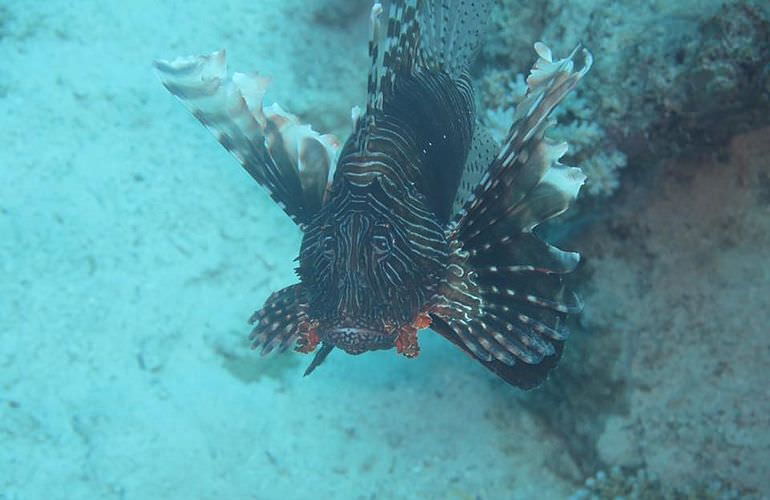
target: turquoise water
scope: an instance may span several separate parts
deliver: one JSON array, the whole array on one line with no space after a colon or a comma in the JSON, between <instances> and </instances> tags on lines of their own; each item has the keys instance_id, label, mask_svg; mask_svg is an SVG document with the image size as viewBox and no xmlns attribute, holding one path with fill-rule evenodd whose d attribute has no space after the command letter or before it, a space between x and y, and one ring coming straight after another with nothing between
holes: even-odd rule
<instances>
[{"instance_id":1,"label":"turquoise water","mask_svg":"<svg viewBox=\"0 0 770 500\"><path fill-rule=\"evenodd\" d=\"M311 377L301 377L310 358L295 354L262 359L247 347L248 318L273 291L292 283L301 233L263 191L158 82L151 61L227 48L230 68L272 76L269 97L320 129L344 137L350 127L350 107L365 103L368 9L334 1L266 0L247 2L54 2L0 2L0 448L0 499L481 498L660 497L685 492L696 498L767 498L770 492L770 395L767 382L770 279L769 131L761 77L768 61L765 5L727 2L736 9L723 13L716 2L616 4L599 0L534 6L515 1L497 2L488 45L474 70L488 126L512 113L517 75L534 62L533 41L543 38L561 55L581 39L597 58L584 90L570 100L554 134L573 142L574 159L594 178L568 225L554 229L563 247L581 251L586 261L575 279L587 308L569 343L562 365L540 390L525 393L504 384L436 334L422 332L420 357L410 361L389 350L352 357L336 351ZM751 96L752 109L726 106L712 122L693 111L705 106L698 93L740 103L731 92ZM732 67L758 68L749 87ZM683 57L658 40L665 35L685 49ZM735 56L741 64L706 64ZM709 50L714 39L730 56ZM724 34L732 25L744 38Z\"/></svg>"}]
</instances>

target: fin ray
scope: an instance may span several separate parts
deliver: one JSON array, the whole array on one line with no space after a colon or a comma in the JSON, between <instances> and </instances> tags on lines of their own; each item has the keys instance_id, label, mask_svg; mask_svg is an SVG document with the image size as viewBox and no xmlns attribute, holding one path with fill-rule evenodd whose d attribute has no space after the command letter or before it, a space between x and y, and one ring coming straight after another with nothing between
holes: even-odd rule
<instances>
[{"instance_id":1,"label":"fin ray","mask_svg":"<svg viewBox=\"0 0 770 500\"><path fill-rule=\"evenodd\" d=\"M301 285L296 284L275 292L268 298L263 307L252 315L249 321L254 327L249 337L252 349L260 349L262 356L269 355L275 348L279 352L284 352L295 345L301 334L301 325L307 320Z\"/></svg>"},{"instance_id":2,"label":"fin ray","mask_svg":"<svg viewBox=\"0 0 770 500\"><path fill-rule=\"evenodd\" d=\"M369 48L371 63L369 75L367 109L342 154L343 159L348 152L362 156L363 160L353 159L350 163L365 164L376 150L371 144L381 144L380 137L396 137L393 154L405 149L409 158L409 165L399 162L407 182L415 184L442 223L451 220L456 196L474 133L475 107L472 85L467 70L479 42L487 16L483 15L484 9L489 9L489 0L391 0L385 29L381 19L384 9L381 3L375 3L371 11L371 30Z\"/></svg>"},{"instance_id":3,"label":"fin ray","mask_svg":"<svg viewBox=\"0 0 770 500\"><path fill-rule=\"evenodd\" d=\"M425 67L443 71L457 79L468 69L476 55L486 30L491 11L491 2L487 0L423 0L418 19L421 26L421 36L419 53L420 63Z\"/></svg>"},{"instance_id":4,"label":"fin ray","mask_svg":"<svg viewBox=\"0 0 770 500\"><path fill-rule=\"evenodd\" d=\"M565 288L564 275L574 270L580 260L577 253L563 251L541 240L532 230L539 224L564 212L575 199L585 178L580 169L563 165L559 161L566 151L566 144L552 142L545 138L545 131L551 123L549 116L555 107L580 80L592 63L590 53L584 51L585 65L576 72L573 61L577 48L568 58L554 62L546 46L538 42L535 47L539 57L528 79L528 91L516 111L513 123L503 144L482 174L473 192L468 196L450 228L449 240L460 246L457 256L464 258L460 266L465 271L447 279L455 282L444 288L443 295L465 303L436 310L436 330L475 357L478 361L510 383L529 389L542 382L560 358L568 332L564 324L569 315L578 313L582 307L576 296ZM462 289L466 294L452 293Z\"/></svg>"},{"instance_id":5,"label":"fin ray","mask_svg":"<svg viewBox=\"0 0 770 500\"><path fill-rule=\"evenodd\" d=\"M563 349L563 342L554 342L554 354L544 357L538 364L530 364L523 362L517 358L513 360L513 364L506 362L508 358L504 356L496 357L485 351L480 357L472 351L458 334L459 329L457 325L450 326L444 318L439 316L433 316L431 328L462 349L478 362L510 384L526 390L535 388L541 384L560 359ZM477 340L472 341L478 345Z\"/></svg>"},{"instance_id":6,"label":"fin ray","mask_svg":"<svg viewBox=\"0 0 770 500\"><path fill-rule=\"evenodd\" d=\"M263 99L270 80L264 76L236 73L228 76L225 52L221 50L205 56L178 58L173 61L155 61L155 67L164 85L172 94L179 98L198 120L210 130L221 144L236 157L246 171L260 184L268 189L272 198L299 224L305 224L324 202L327 186L332 175L340 142L333 135L321 135L276 104L263 108Z\"/></svg>"}]
</instances>

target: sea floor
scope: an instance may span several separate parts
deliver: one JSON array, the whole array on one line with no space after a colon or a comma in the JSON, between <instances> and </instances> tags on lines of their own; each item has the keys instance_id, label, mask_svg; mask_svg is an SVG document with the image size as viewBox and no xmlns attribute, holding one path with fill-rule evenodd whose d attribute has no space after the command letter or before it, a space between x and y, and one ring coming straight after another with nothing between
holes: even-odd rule
<instances>
[{"instance_id":1,"label":"sea floor","mask_svg":"<svg viewBox=\"0 0 770 500\"><path fill-rule=\"evenodd\" d=\"M227 48L231 68L273 76L270 99L313 121L317 128L344 134L351 106L363 103L366 81L366 14L344 29L314 25L305 0L226 3L197 1L69 2L0 2L0 297L0 499L442 498L568 498L587 476L573 450L529 396L508 387L435 334L422 333L422 354L414 361L386 351L355 357L335 353L311 377L301 377L309 359L298 353L264 360L247 348L248 318L271 292L294 281L293 268L300 232L211 136L164 89L152 70L152 60ZM644 443L643 463L658 473L670 436L649 419L694 414L696 426L733 418L741 432L695 449L680 446L670 461L701 460L672 479L702 480L690 471L710 467L740 475L742 467L754 467L738 485L769 496L767 379L770 272L766 262L768 238L767 149L769 130L737 139L731 161L701 170L707 190L702 204L655 202L621 195L648 218L645 231L689 208L712 218L693 216L652 239L661 265L650 278L646 253L603 234L600 223L579 243L600 262L586 300L601 300L586 323L645 354L627 361L636 374L630 405L600 432L599 459L637 467L622 442ZM751 163L751 175L726 198L742 205L722 218L714 215L722 184L739 180L723 171ZM685 257L692 245L702 245L695 262ZM644 436L628 431L627 421L643 426ZM665 250L671 241L678 245L675 259ZM665 333L666 343L649 340L656 332ZM679 271L686 273L687 287L675 280ZM698 173L688 189L701 189Z\"/></svg>"}]
</instances>

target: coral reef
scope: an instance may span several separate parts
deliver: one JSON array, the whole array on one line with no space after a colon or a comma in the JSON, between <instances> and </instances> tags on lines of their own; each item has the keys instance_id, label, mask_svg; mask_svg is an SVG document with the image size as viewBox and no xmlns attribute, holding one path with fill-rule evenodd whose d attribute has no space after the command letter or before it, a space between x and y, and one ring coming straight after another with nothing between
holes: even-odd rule
<instances>
[{"instance_id":1,"label":"coral reef","mask_svg":"<svg viewBox=\"0 0 770 500\"><path fill-rule=\"evenodd\" d=\"M567 159L584 167L588 176L586 194L596 197L612 195L618 189L620 170L628 163L639 166L688 152L720 149L733 134L770 124L770 14L760 2L735 1L724 4L715 0L698 3L696 16L686 3L671 4L653 0L631 3L621 3L599 0L588 2L533 4L515 0L501 0L497 3L492 39L483 52L482 83L482 101L487 110L484 121L500 133L504 117L512 113L522 75L511 72L512 68L525 68L533 57L527 45L534 39L543 39L558 53L567 53L580 41L596 53L596 64L585 84L566 103L552 134L557 139L568 139L572 146Z\"/></svg>"},{"instance_id":2,"label":"coral reef","mask_svg":"<svg viewBox=\"0 0 770 500\"><path fill-rule=\"evenodd\" d=\"M585 85L567 104L550 136L571 142L570 160L581 164L590 178L584 193L593 200L620 192L609 215L601 217L589 211L566 224L590 226L578 245L589 259L581 274L587 306L582 320L583 340L572 344L561 369L540 392L527 396L526 404L563 443L570 456L549 465L563 477L577 482L599 468L615 472L592 478L576 498L706 498L759 497L768 491L766 463L770 462L770 423L766 392L751 372L768 363L768 342L759 335L767 319L768 280L761 249L768 246L766 162L769 129L730 140L734 135L766 125L770 114L770 18L769 5L756 2L704 2L696 13L651 1L619 5L598 1L589 8L576 4L546 11L541 18L525 14L540 37L564 53L581 39L597 54L597 62ZM511 48L484 54L482 100L488 125L500 128L515 106L523 75L507 73L502 67L522 68L520 40L502 35ZM526 9L521 2L505 1L500 4ZM621 183L621 171L634 186ZM705 153L717 152L720 164Z\"/></svg>"},{"instance_id":3,"label":"coral reef","mask_svg":"<svg viewBox=\"0 0 770 500\"><path fill-rule=\"evenodd\" d=\"M718 480L697 484L680 486L663 484L658 478L642 469L631 469L625 470L619 467L614 467L608 472L600 471L585 481L584 486L571 496L569 500L615 500L622 499L645 500L731 500L743 497L742 493L728 484Z\"/></svg>"},{"instance_id":4,"label":"coral reef","mask_svg":"<svg viewBox=\"0 0 770 500\"><path fill-rule=\"evenodd\" d=\"M701 148L721 148L734 133L750 130L768 123L767 113L770 108L770 73L768 65L770 58L770 17L760 8L745 2L734 2L726 4L712 16L696 21L684 18L671 21L681 34L671 41L671 27L658 23L642 33L630 57L637 63L629 68L627 78L642 83L636 113L623 112L617 113L617 119L625 119L639 130L626 129L626 136L645 131L653 154L675 155Z\"/></svg>"},{"instance_id":5,"label":"coral reef","mask_svg":"<svg viewBox=\"0 0 770 500\"><path fill-rule=\"evenodd\" d=\"M734 138L727 150L728 163L698 159L670 161L647 176L634 175L634 186L621 187L611 217L593 224L577 242L577 249L588 256L582 277L586 305L579 342L572 342L561 367L542 390L530 396L527 404L563 443L583 477L597 470L619 466L627 470L643 468L649 475L684 492L686 485L708 485L717 480L746 495L763 495L770 491L766 464L770 463L770 399L760 373L770 362L770 341L764 333L769 319L770 276L766 263L766 249L770 244L770 201L766 159L770 153L770 127Z\"/></svg>"},{"instance_id":6,"label":"coral reef","mask_svg":"<svg viewBox=\"0 0 770 500\"><path fill-rule=\"evenodd\" d=\"M550 136L571 142L570 161L581 165L587 174L585 213L551 232L562 237L570 235L570 226L589 226L576 245L588 258L581 275L586 301L581 341L571 344L562 366L543 389L522 399L562 444L567 454L547 464L555 474L575 482L603 468L573 498L758 498L770 491L766 467L770 460L770 425L767 390L754 374L770 362L768 341L759 334L767 323L768 278L762 249L769 246L767 218L770 194L766 165L770 128L746 136L734 135L770 124L770 4L757 2L700 2L697 6L649 1L619 4L603 1L549 5L537 16L529 5L515 0L502 0L497 9L523 12L525 37L511 32L521 26L500 24L496 42L483 55L481 98L485 121L500 137L520 97L523 76L505 69L527 67L526 35L542 39L564 54L581 40L595 52L597 63L585 83L566 104ZM619 193L606 217L590 211L603 198ZM621 173L634 184L623 184Z\"/></svg>"}]
</instances>

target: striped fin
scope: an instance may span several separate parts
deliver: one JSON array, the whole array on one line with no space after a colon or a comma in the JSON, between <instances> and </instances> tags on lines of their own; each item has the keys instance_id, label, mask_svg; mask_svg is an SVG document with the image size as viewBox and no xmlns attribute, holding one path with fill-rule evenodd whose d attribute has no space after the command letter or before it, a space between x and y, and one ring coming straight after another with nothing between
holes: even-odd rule
<instances>
[{"instance_id":1,"label":"striped fin","mask_svg":"<svg viewBox=\"0 0 770 500\"><path fill-rule=\"evenodd\" d=\"M457 271L449 273L434 301L433 314L433 328L467 352L485 366L512 384L527 389L539 385L557 362L569 333L565 325L568 316L579 312L582 306L576 296L564 288L563 276L574 270L580 260L578 254L562 251L544 242L530 232L521 232L491 245L468 251L456 251L451 256L458 264L451 266Z\"/></svg>"},{"instance_id":2,"label":"striped fin","mask_svg":"<svg viewBox=\"0 0 770 500\"><path fill-rule=\"evenodd\" d=\"M508 383L525 390L534 388L541 384L547 377L548 373L557 365L563 350L563 342L555 343L553 347L553 353L546 357L536 364L528 364L517 360L507 348L503 348L501 344L488 340L496 335L507 338L495 330L482 330L478 327L471 330L455 321L448 323L445 318L434 316L431 328L449 340L469 354L474 359ZM484 336L479 336L478 331L483 331ZM497 325L490 325L486 326L497 328ZM483 344L489 344L486 348Z\"/></svg>"},{"instance_id":3,"label":"striped fin","mask_svg":"<svg viewBox=\"0 0 770 500\"><path fill-rule=\"evenodd\" d=\"M284 352L295 344L300 337L307 322L306 307L303 297L301 285L296 284L273 293L265 303L263 307L252 315L248 322L254 326L249 338L253 349L261 348L261 355L265 356L273 351Z\"/></svg>"},{"instance_id":4,"label":"striped fin","mask_svg":"<svg viewBox=\"0 0 770 500\"><path fill-rule=\"evenodd\" d=\"M553 143L544 137L551 112L584 75L591 65L590 53L583 51L585 65L575 72L573 61L577 48L567 59L554 61L547 47L539 42L535 47L540 56L528 79L528 92L517 110L513 124L503 145L458 214L458 219L450 231L450 239L461 247L463 273L449 277L444 287L450 305L438 311L437 331L474 356L477 360L512 384L525 388L534 387L541 383L557 362L568 334L565 323L568 316L579 312L582 306L577 297L565 288L564 276L574 270L581 258L577 253L563 251L541 240L532 231L540 223L564 212L576 197L585 177L579 168L563 166L559 161L566 151L568 145ZM463 288L471 299L457 295L454 291ZM452 308L451 297L458 297Z\"/></svg>"},{"instance_id":5,"label":"striped fin","mask_svg":"<svg viewBox=\"0 0 770 500\"><path fill-rule=\"evenodd\" d=\"M399 78L410 76L421 70L445 74L455 81L464 77L477 52L484 34L491 9L491 0L392 0L387 2L388 12L386 22L382 19L385 8L381 2L375 2L371 10L370 23L369 55L371 64L368 79L368 97L366 115L372 120L394 96Z\"/></svg>"},{"instance_id":6,"label":"striped fin","mask_svg":"<svg viewBox=\"0 0 770 500\"><path fill-rule=\"evenodd\" d=\"M268 189L273 199L299 224L306 224L325 201L327 187L332 176L339 145L337 138L331 135L321 135L276 104L263 108L263 99L269 83L267 77L237 73L228 76L224 49L205 56L178 58L173 61L156 61L155 66L165 87L183 102L193 115L211 131L222 145L231 152L254 179Z\"/></svg>"},{"instance_id":7,"label":"striped fin","mask_svg":"<svg viewBox=\"0 0 770 500\"><path fill-rule=\"evenodd\" d=\"M528 77L528 92L517 108L514 120L502 147L487 171L459 214L458 226L464 234L464 241L472 233L476 234L501 220L507 220L512 213L517 212L523 225L521 229L531 230L538 223L562 213L576 196L585 178L580 169L559 164L559 160L567 150L567 143L554 143L544 138L545 129L553 123L548 119L551 112L585 74L591 66L592 60L590 53L583 49L585 64L579 71L573 71L573 60L578 48L566 59L552 62L550 50L539 41L534 47L540 56Z\"/></svg>"},{"instance_id":8,"label":"striped fin","mask_svg":"<svg viewBox=\"0 0 770 500\"><path fill-rule=\"evenodd\" d=\"M384 11L383 5L377 1L372 7L370 19L371 24L369 50L371 65L368 80L367 118L373 119L378 111L382 111L384 102L392 97L398 76L411 74L415 64L419 39L419 26L417 22L417 11L419 0L392 0L389 5L388 18L383 28L381 17Z\"/></svg>"},{"instance_id":9,"label":"striped fin","mask_svg":"<svg viewBox=\"0 0 770 500\"><path fill-rule=\"evenodd\" d=\"M481 23L471 19L481 15L470 6L486 4L486 0L459 2L455 0L392 0L389 4L386 29L381 18L385 9L382 4L376 2L371 11L372 28L369 47L371 62L366 113L361 120L355 120L357 127L341 154L339 173L369 180L386 165L392 182L402 185L412 185L427 198L427 205L443 225L452 218L454 202L473 136L475 116L473 87L465 69L470 60L468 47L477 45ZM473 26L473 36L465 36L465 26ZM423 40L423 28L430 32L429 38ZM449 68L458 74L448 73Z\"/></svg>"}]
</instances>

